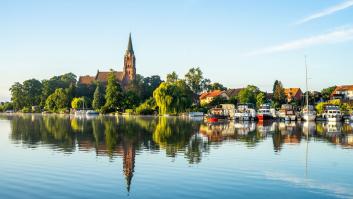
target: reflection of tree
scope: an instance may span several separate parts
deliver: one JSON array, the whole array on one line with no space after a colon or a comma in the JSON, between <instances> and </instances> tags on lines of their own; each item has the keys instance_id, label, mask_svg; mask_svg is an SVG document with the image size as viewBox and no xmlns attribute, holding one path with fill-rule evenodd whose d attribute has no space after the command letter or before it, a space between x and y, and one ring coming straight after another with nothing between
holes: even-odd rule
<instances>
[{"instance_id":1,"label":"reflection of tree","mask_svg":"<svg viewBox=\"0 0 353 199\"><path fill-rule=\"evenodd\" d=\"M209 146L208 142L203 141L202 139L203 138L197 135L199 134L195 134L195 135L191 137L189 144L186 146L185 155L186 159L188 160L190 164L199 163L201 162L202 154L204 152L208 152L209 150Z\"/></svg>"},{"instance_id":2,"label":"reflection of tree","mask_svg":"<svg viewBox=\"0 0 353 199\"><path fill-rule=\"evenodd\" d=\"M176 118L172 118L160 117L157 125L153 134L153 141L157 143L160 147L165 149L168 156L174 157L178 151L184 149L187 144L192 134L194 134L198 128L193 126L192 122L185 120L181 120Z\"/></svg>"}]
</instances>

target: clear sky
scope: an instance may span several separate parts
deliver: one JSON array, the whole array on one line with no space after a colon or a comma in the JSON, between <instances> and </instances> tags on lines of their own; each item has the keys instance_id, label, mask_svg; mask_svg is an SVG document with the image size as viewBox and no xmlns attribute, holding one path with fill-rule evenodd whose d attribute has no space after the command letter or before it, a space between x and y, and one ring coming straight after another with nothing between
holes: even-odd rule
<instances>
[{"instance_id":1,"label":"clear sky","mask_svg":"<svg viewBox=\"0 0 353 199\"><path fill-rule=\"evenodd\" d=\"M353 0L301 0L285 1L277 0L217 1L195 0L165 1L134 1L130 0L116 1L62 0L58 1L34 0L0 0L0 101L10 99L9 87L16 81L21 82L30 78L44 79L71 71L77 75L94 75L97 70L122 69L124 51L127 46L129 32L131 32L137 61L137 72L143 76L160 75L163 79L170 71L175 71L182 77L190 67L200 66L206 77L229 87L242 87L252 83L265 91L270 91L275 79L281 80L285 87L305 87L305 77L304 54L308 57L310 88L316 91L331 85L353 84Z\"/></svg>"}]
</instances>

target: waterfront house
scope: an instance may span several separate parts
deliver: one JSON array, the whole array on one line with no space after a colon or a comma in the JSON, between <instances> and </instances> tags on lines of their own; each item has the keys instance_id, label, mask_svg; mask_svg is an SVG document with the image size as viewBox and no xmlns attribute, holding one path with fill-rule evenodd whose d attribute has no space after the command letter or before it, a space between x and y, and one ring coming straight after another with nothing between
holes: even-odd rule
<instances>
[{"instance_id":1,"label":"waterfront house","mask_svg":"<svg viewBox=\"0 0 353 199\"><path fill-rule=\"evenodd\" d=\"M212 90L214 91L206 92L202 93L199 98L200 100L200 104L205 105L203 104L208 104L213 101L216 97L222 97L228 100L229 98L223 91L219 90Z\"/></svg>"},{"instance_id":2,"label":"waterfront house","mask_svg":"<svg viewBox=\"0 0 353 199\"><path fill-rule=\"evenodd\" d=\"M285 88L285 90L284 91L286 96L287 102L290 102L294 100L299 101L303 98L302 97L303 94L300 88Z\"/></svg>"},{"instance_id":3,"label":"waterfront house","mask_svg":"<svg viewBox=\"0 0 353 199\"><path fill-rule=\"evenodd\" d=\"M333 92L332 93L330 97L332 98L330 99L334 99L349 100L353 100L353 85L343 85L341 86L337 86Z\"/></svg>"},{"instance_id":4,"label":"waterfront house","mask_svg":"<svg viewBox=\"0 0 353 199\"><path fill-rule=\"evenodd\" d=\"M238 96L239 92L244 88L238 88L234 89L229 89L225 91L222 92L226 95L227 95L228 99L234 98L234 97Z\"/></svg>"}]
</instances>

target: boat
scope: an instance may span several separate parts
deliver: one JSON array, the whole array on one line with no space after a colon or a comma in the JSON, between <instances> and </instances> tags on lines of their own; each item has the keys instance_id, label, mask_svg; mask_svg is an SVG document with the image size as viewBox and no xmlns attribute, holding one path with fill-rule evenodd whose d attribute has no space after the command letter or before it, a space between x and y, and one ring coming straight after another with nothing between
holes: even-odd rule
<instances>
[{"instance_id":1,"label":"boat","mask_svg":"<svg viewBox=\"0 0 353 199\"><path fill-rule=\"evenodd\" d=\"M293 105L289 104L283 104L281 107L281 108L278 113L278 117L282 120L291 121L295 121L297 117L294 110Z\"/></svg>"},{"instance_id":2,"label":"boat","mask_svg":"<svg viewBox=\"0 0 353 199\"><path fill-rule=\"evenodd\" d=\"M236 110L235 109L234 118L236 120L247 121L251 120L255 120L256 116L256 112L253 105L248 103L249 104L239 104Z\"/></svg>"},{"instance_id":3,"label":"boat","mask_svg":"<svg viewBox=\"0 0 353 199\"><path fill-rule=\"evenodd\" d=\"M203 117L204 115L204 113L202 112L189 112L188 117Z\"/></svg>"},{"instance_id":4,"label":"boat","mask_svg":"<svg viewBox=\"0 0 353 199\"><path fill-rule=\"evenodd\" d=\"M338 105L326 105L325 107L325 111L323 115L324 119L325 117L327 121L332 122L338 122L342 120L342 115Z\"/></svg>"},{"instance_id":5,"label":"boat","mask_svg":"<svg viewBox=\"0 0 353 199\"><path fill-rule=\"evenodd\" d=\"M311 105L307 105L307 106L303 108L302 112L302 116L303 120L308 121L315 121L316 117L316 111L315 111L313 106Z\"/></svg>"},{"instance_id":6,"label":"boat","mask_svg":"<svg viewBox=\"0 0 353 199\"><path fill-rule=\"evenodd\" d=\"M86 115L99 115L99 112L92 110L87 110L86 113Z\"/></svg>"},{"instance_id":7,"label":"boat","mask_svg":"<svg viewBox=\"0 0 353 199\"><path fill-rule=\"evenodd\" d=\"M309 102L308 81L307 69L306 56L305 59L306 75L306 106L303 108L301 117L306 121L315 121L316 117L316 113L313 106L308 104L310 103Z\"/></svg>"},{"instance_id":8,"label":"boat","mask_svg":"<svg viewBox=\"0 0 353 199\"><path fill-rule=\"evenodd\" d=\"M228 120L228 117L224 114L224 110L221 108L213 108L209 110L209 112L206 117L206 121L211 123L224 122Z\"/></svg>"},{"instance_id":9,"label":"boat","mask_svg":"<svg viewBox=\"0 0 353 199\"><path fill-rule=\"evenodd\" d=\"M268 120L270 120L274 118L273 110L271 113L271 109L269 104L264 104L262 105L261 105L258 111L256 116L259 121Z\"/></svg>"}]
</instances>

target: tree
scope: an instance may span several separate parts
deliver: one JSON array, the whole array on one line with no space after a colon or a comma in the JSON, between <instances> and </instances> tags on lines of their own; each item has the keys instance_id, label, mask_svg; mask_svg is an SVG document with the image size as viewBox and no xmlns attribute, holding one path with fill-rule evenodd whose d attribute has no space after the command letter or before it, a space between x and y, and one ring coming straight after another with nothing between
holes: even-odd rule
<instances>
[{"instance_id":1,"label":"tree","mask_svg":"<svg viewBox=\"0 0 353 199\"><path fill-rule=\"evenodd\" d=\"M48 97L45 104L45 108L50 111L57 112L68 108L69 100L66 93L65 93L64 89L60 88L59 88L55 90L55 92Z\"/></svg>"},{"instance_id":2,"label":"tree","mask_svg":"<svg viewBox=\"0 0 353 199\"><path fill-rule=\"evenodd\" d=\"M178 76L175 71L171 72L173 73L167 74L166 78L166 82L170 83L174 83L178 80Z\"/></svg>"},{"instance_id":3,"label":"tree","mask_svg":"<svg viewBox=\"0 0 353 199\"><path fill-rule=\"evenodd\" d=\"M284 103L285 103L286 98L283 86L281 82L277 80L276 80L274 84L273 97L273 99L272 99L275 104L275 108L276 107Z\"/></svg>"},{"instance_id":4,"label":"tree","mask_svg":"<svg viewBox=\"0 0 353 199\"><path fill-rule=\"evenodd\" d=\"M102 109L101 108L104 104L104 96L102 84L99 82L97 82L96 87L94 94L94 95L93 99L92 104L93 109L98 110Z\"/></svg>"},{"instance_id":5,"label":"tree","mask_svg":"<svg viewBox=\"0 0 353 199\"><path fill-rule=\"evenodd\" d=\"M153 96L153 92L162 82L161 77L157 75L152 75L154 76L147 77L143 79L143 92L141 98L144 102L144 100L149 98Z\"/></svg>"},{"instance_id":6,"label":"tree","mask_svg":"<svg viewBox=\"0 0 353 199\"><path fill-rule=\"evenodd\" d=\"M322 89L321 94L324 101L325 101L329 100L332 93L336 88L336 86L332 86L327 88Z\"/></svg>"},{"instance_id":7,"label":"tree","mask_svg":"<svg viewBox=\"0 0 353 199\"><path fill-rule=\"evenodd\" d=\"M256 98L257 95L260 91L257 87L252 85L248 85L246 88L241 90L238 95L238 99L240 103L247 103L256 104L257 99Z\"/></svg>"},{"instance_id":8,"label":"tree","mask_svg":"<svg viewBox=\"0 0 353 199\"><path fill-rule=\"evenodd\" d=\"M187 84L194 93L199 94L203 89L203 74L200 68L198 67L196 68L191 68L185 76L185 79Z\"/></svg>"},{"instance_id":9,"label":"tree","mask_svg":"<svg viewBox=\"0 0 353 199\"><path fill-rule=\"evenodd\" d=\"M115 76L113 72L112 71L109 75L107 83L106 92L105 98L106 102L104 106L106 111L111 112L115 111L119 108L121 108L121 104L123 97L122 90L118 82L116 81Z\"/></svg>"},{"instance_id":10,"label":"tree","mask_svg":"<svg viewBox=\"0 0 353 199\"><path fill-rule=\"evenodd\" d=\"M140 100L136 93L131 91L127 91L129 92L125 92L123 98L121 105L122 109L126 110L127 109L132 109L139 105Z\"/></svg>"},{"instance_id":11,"label":"tree","mask_svg":"<svg viewBox=\"0 0 353 199\"><path fill-rule=\"evenodd\" d=\"M154 114L154 111L155 113L157 106L156 108L156 103L154 99L155 98L150 98L148 99L143 103L138 106L135 110L137 114L142 115L150 115Z\"/></svg>"},{"instance_id":12,"label":"tree","mask_svg":"<svg viewBox=\"0 0 353 199\"><path fill-rule=\"evenodd\" d=\"M40 104L42 89L42 83L39 81L35 79L30 79L23 82L23 92L25 100L25 105L28 107L38 105Z\"/></svg>"},{"instance_id":13,"label":"tree","mask_svg":"<svg viewBox=\"0 0 353 199\"><path fill-rule=\"evenodd\" d=\"M84 108L85 104L84 106L85 102L84 97L75 97L71 102L71 107L74 109L80 109Z\"/></svg>"},{"instance_id":14,"label":"tree","mask_svg":"<svg viewBox=\"0 0 353 199\"><path fill-rule=\"evenodd\" d=\"M210 84L209 89L210 91L215 90L219 90L223 91L227 90L227 88L221 84L217 82Z\"/></svg>"},{"instance_id":15,"label":"tree","mask_svg":"<svg viewBox=\"0 0 353 199\"><path fill-rule=\"evenodd\" d=\"M9 90L10 90L11 94L11 100L13 103L13 107L15 111L22 109L25 105L25 100L24 95L25 97L23 90L23 85L18 82L17 82L13 84Z\"/></svg>"},{"instance_id":16,"label":"tree","mask_svg":"<svg viewBox=\"0 0 353 199\"><path fill-rule=\"evenodd\" d=\"M178 81L174 83L170 83L164 82L153 92L153 98L155 99L156 103L156 104L159 108L159 114L176 114L185 111L192 106L192 97L193 93L192 92L188 86L184 81L178 80Z\"/></svg>"},{"instance_id":17,"label":"tree","mask_svg":"<svg viewBox=\"0 0 353 199\"><path fill-rule=\"evenodd\" d=\"M256 97L256 105L258 109L263 103L264 105L266 98L265 93L261 92L259 92Z\"/></svg>"}]
</instances>

